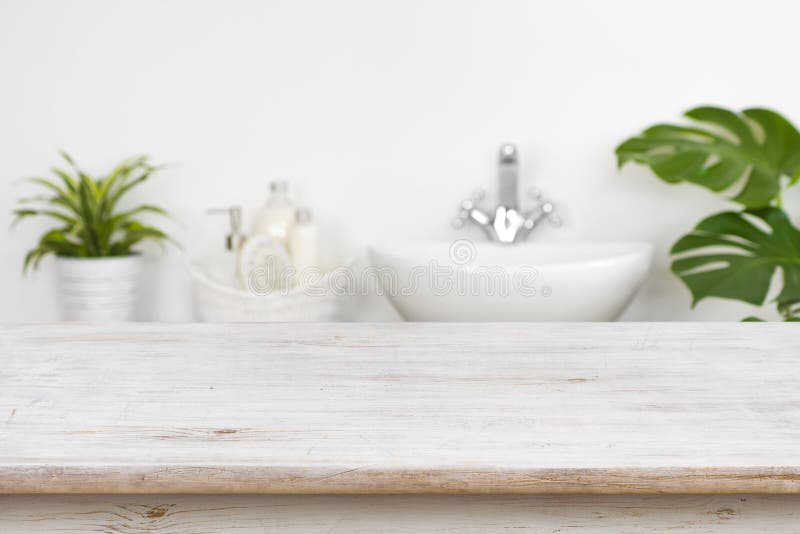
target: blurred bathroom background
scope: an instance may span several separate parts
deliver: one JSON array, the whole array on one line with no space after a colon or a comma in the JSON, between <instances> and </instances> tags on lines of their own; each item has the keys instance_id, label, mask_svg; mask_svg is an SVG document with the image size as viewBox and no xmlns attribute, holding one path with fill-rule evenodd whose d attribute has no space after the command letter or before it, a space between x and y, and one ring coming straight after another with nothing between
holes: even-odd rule
<instances>
[{"instance_id":1,"label":"blurred bathroom background","mask_svg":"<svg viewBox=\"0 0 800 534\"><path fill-rule=\"evenodd\" d=\"M36 272L22 276L22 257L49 222L33 220L8 231L21 177L46 172L56 161L56 148L66 148L91 171L104 171L129 154L145 153L173 165L135 193L168 208L181 223L170 227L183 247L148 256L139 317L150 320L183 321L193 317L185 259L222 250L227 224L204 213L209 208L243 205L246 219L266 200L271 179L290 181L296 201L312 207L319 224L322 253L360 256L368 243L411 238L451 239L463 234L449 226L459 202L476 187L494 187L497 145L512 140L520 148L523 185L542 188L557 205L564 225L535 232L530 240L645 240L657 245L652 273L622 320L739 320L753 309L738 302L708 299L691 310L689 293L668 269L668 246L699 219L727 205L716 196L687 185L667 186L644 167L615 168L614 146L653 122L672 120L694 104L711 103L734 108L760 105L777 109L796 122L800 119L800 71L795 72L800 3L788 0L740 0L675 0L657 3L632 0L419 0L385 1L354 0L230 1L184 0L3 0L0 4L0 289L0 322L50 321L58 318L51 258ZM387 304L370 303L360 318L387 321L397 317ZM800 190L795 188L784 201L790 214L800 214Z\"/></svg>"}]
</instances>

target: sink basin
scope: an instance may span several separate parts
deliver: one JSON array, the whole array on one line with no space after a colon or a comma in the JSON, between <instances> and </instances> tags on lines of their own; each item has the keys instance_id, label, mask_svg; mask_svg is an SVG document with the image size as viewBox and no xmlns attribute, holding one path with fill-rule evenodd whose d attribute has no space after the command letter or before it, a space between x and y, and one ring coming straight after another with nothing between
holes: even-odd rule
<instances>
[{"instance_id":1,"label":"sink basin","mask_svg":"<svg viewBox=\"0 0 800 534\"><path fill-rule=\"evenodd\" d=\"M619 317L636 294L648 271L653 253L653 246L644 242L502 244L461 239L454 241L423 241L376 245L369 247L375 283L400 314L408 321L611 321Z\"/></svg>"}]
</instances>

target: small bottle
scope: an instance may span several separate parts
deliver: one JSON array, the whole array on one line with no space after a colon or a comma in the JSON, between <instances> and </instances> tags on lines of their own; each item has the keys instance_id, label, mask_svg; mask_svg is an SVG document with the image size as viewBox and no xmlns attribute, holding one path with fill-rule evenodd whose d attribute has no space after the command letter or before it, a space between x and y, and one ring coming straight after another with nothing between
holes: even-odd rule
<instances>
[{"instance_id":1,"label":"small bottle","mask_svg":"<svg viewBox=\"0 0 800 534\"><path fill-rule=\"evenodd\" d=\"M295 218L294 207L288 193L288 184L284 181L272 181L270 185L270 196L257 215L253 234L267 235L287 245L289 235Z\"/></svg>"},{"instance_id":2,"label":"small bottle","mask_svg":"<svg viewBox=\"0 0 800 534\"><path fill-rule=\"evenodd\" d=\"M313 281L315 274L310 268L319 269L318 254L318 239L317 228L313 220L311 211L307 208L302 208L297 210L294 224L291 230L290 236L289 249L293 266L295 270L295 277L296 285L301 286Z\"/></svg>"}]
</instances>

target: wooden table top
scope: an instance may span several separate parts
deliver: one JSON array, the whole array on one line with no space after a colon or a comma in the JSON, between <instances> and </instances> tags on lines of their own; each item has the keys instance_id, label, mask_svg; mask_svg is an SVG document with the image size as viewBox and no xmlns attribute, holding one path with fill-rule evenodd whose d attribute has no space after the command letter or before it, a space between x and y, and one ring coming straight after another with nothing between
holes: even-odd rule
<instances>
[{"instance_id":1,"label":"wooden table top","mask_svg":"<svg viewBox=\"0 0 800 534\"><path fill-rule=\"evenodd\" d=\"M800 327L789 323L365 324L130 324L107 326L56 324L0 327L0 493L800 493Z\"/></svg>"}]
</instances>

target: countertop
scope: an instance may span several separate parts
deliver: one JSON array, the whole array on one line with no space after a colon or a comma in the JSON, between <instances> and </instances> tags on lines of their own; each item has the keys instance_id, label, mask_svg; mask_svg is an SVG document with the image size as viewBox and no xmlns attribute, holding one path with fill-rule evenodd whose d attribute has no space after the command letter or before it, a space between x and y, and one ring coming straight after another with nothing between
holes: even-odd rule
<instances>
[{"instance_id":1,"label":"countertop","mask_svg":"<svg viewBox=\"0 0 800 534\"><path fill-rule=\"evenodd\" d=\"M129 324L106 326L59 324L0 327L0 493L800 493L800 328L790 323L361 324Z\"/></svg>"}]
</instances>

